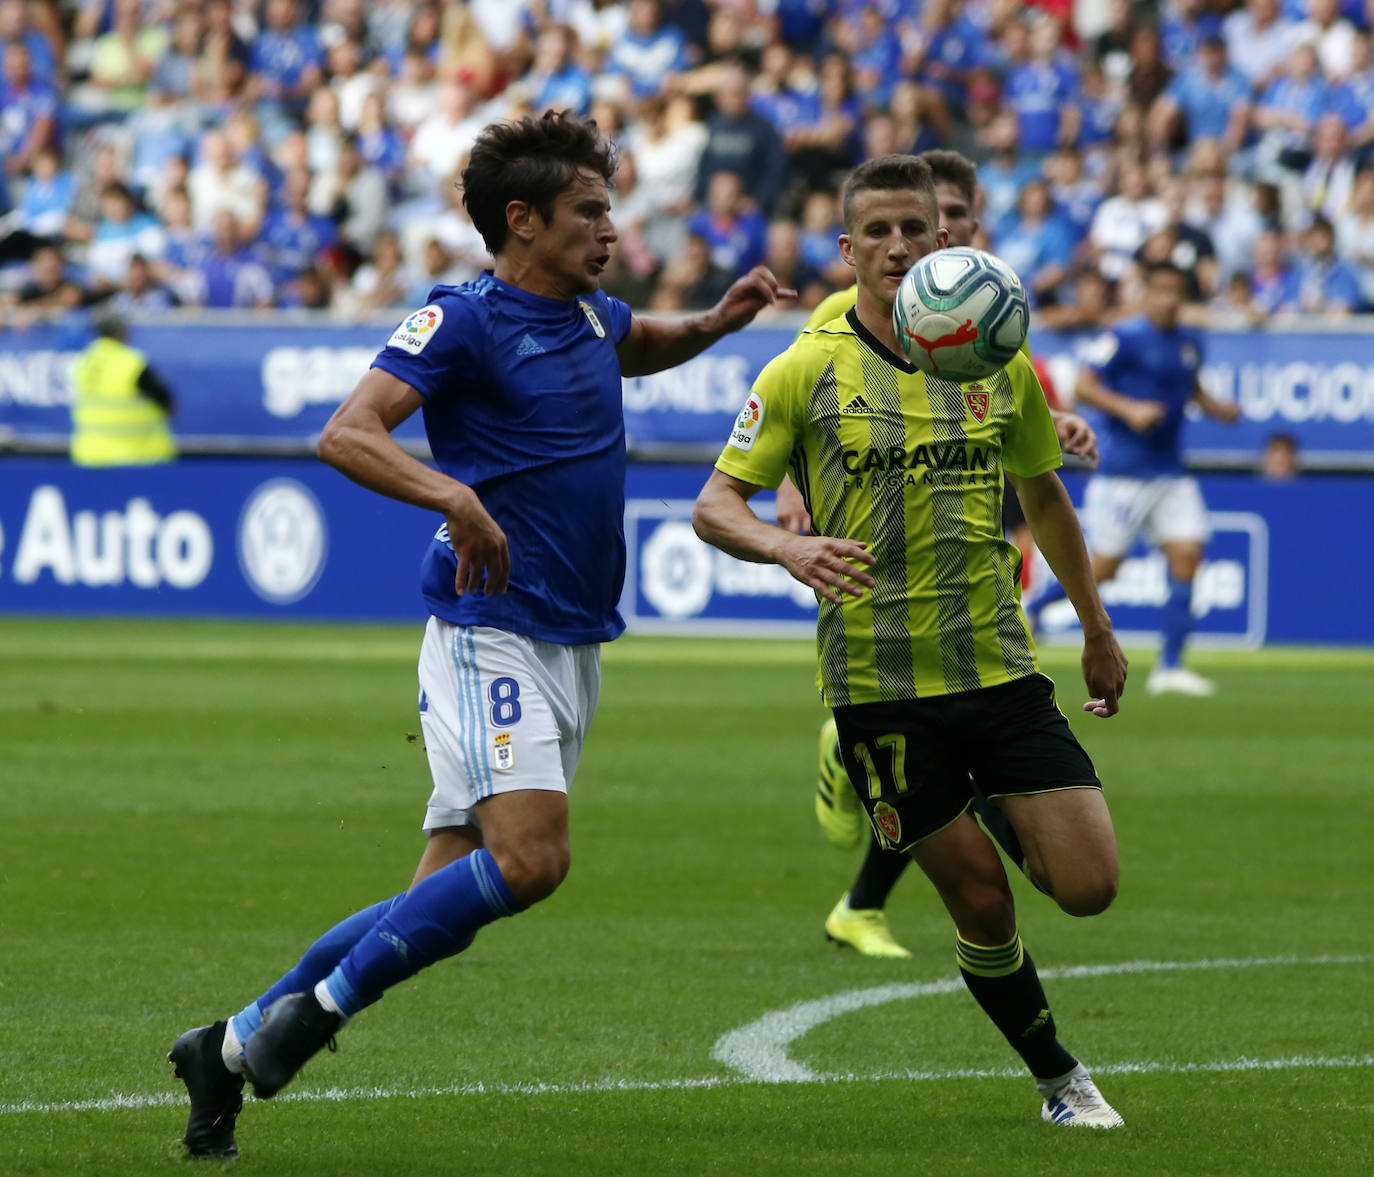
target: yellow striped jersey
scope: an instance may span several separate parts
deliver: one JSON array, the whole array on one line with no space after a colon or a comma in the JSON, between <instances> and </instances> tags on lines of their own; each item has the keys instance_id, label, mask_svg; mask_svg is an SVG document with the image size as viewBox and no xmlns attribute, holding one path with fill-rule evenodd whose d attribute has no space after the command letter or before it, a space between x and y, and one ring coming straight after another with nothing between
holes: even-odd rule
<instances>
[{"instance_id":1,"label":"yellow striped jersey","mask_svg":"<svg viewBox=\"0 0 1374 1177\"><path fill-rule=\"evenodd\" d=\"M715 468L748 483L775 489L787 472L804 496L816 534L866 541L877 562L870 572L877 586L836 605L821 598L817 637L820 693L830 707L946 694L1000 684L1038 672L1033 643L1020 606L1020 554L1002 535L1003 469L1030 478L1061 466L1060 450L1047 404L1029 361L1021 354L991 377L963 384L927 376L888 350L851 312L799 337L761 372Z\"/></svg>"}]
</instances>

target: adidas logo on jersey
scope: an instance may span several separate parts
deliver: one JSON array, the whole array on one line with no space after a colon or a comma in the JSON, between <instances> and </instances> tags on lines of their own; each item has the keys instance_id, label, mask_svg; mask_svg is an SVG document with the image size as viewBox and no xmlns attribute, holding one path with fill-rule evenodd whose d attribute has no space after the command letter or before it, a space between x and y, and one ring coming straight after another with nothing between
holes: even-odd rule
<instances>
[{"instance_id":1,"label":"adidas logo on jersey","mask_svg":"<svg viewBox=\"0 0 1374 1177\"><path fill-rule=\"evenodd\" d=\"M517 357L523 357L546 354L545 349L526 332L516 350Z\"/></svg>"},{"instance_id":2,"label":"adidas logo on jersey","mask_svg":"<svg viewBox=\"0 0 1374 1177\"><path fill-rule=\"evenodd\" d=\"M851 414L869 413L872 411L861 393L851 401L842 409L842 413Z\"/></svg>"}]
</instances>

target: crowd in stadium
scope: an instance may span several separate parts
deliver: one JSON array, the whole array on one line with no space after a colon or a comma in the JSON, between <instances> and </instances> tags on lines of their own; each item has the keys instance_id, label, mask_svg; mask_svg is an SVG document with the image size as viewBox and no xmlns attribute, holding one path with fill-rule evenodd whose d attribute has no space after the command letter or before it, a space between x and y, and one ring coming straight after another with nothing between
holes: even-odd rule
<instances>
[{"instance_id":1,"label":"crowd in stadium","mask_svg":"<svg viewBox=\"0 0 1374 1177\"><path fill-rule=\"evenodd\" d=\"M638 307L667 311L709 306L739 273L764 262L810 306L853 277L837 256L838 190L846 169L875 154L951 146L979 162L984 243L1019 270L1043 326L1096 326L1128 311L1137 295L1139 262L1168 256L1188 270L1196 320L1238 327L1284 311L1335 316L1374 308L1374 4L1350 0L1174 0L1156 5L1103 0L1101 31L1080 37L1066 0L493 0L6 0L0 0L0 316L10 325L104 301L128 311L191 308L313 308L351 319L424 302L431 285L471 279L489 260L454 186L468 149L485 123L555 106L590 115L622 148L613 215L622 238L602 286Z\"/></svg>"}]
</instances>

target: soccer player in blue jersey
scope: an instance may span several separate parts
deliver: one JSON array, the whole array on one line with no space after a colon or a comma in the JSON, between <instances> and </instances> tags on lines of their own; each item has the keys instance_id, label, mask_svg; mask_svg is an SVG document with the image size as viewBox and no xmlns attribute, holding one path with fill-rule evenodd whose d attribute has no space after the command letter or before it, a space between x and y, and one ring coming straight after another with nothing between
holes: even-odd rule
<instances>
[{"instance_id":1,"label":"soccer player in blue jersey","mask_svg":"<svg viewBox=\"0 0 1374 1177\"><path fill-rule=\"evenodd\" d=\"M460 287L436 286L427 305L406 318L320 437L321 458L368 488L444 516L423 561L422 588L430 613L419 661L420 711L433 781L424 825L428 840L408 890L350 916L321 937L287 973L230 1019L183 1033L168 1055L191 1095L186 1143L192 1156L236 1157L235 1125L246 1076L261 1099L275 1095L344 1023L395 984L468 947L481 927L550 896L570 868L567 794L595 708L599 689L599 646L625 628L617 610L625 569L624 511L625 449L620 378L651 373L684 362L788 292L763 268L743 276L707 313L671 322L640 318L598 288L615 237L608 191L617 156L592 123L553 113L485 129L463 174L464 202L496 262L492 271ZM417 410L422 412L435 467L409 457L390 433Z\"/></svg>"},{"instance_id":2,"label":"soccer player in blue jersey","mask_svg":"<svg viewBox=\"0 0 1374 1177\"><path fill-rule=\"evenodd\" d=\"M1214 684L1183 665L1183 650L1192 627L1192 585L1210 534L1206 510L1197 482L1183 467L1181 437L1185 411L1190 403L1217 420L1233 423L1239 415L1237 404L1211 398L1197 380L1204 350L1201 332L1179 325L1179 315L1187 295L1187 274L1170 262L1158 262L1147 267L1143 315L1118 325L1106 334L1102 352L1080 371L1076 400L1101 410L1105 418L1099 468L1086 487L1083 514L1094 574L1099 583L1112 579L1137 538L1143 536L1163 553L1169 565L1168 594L1162 617L1162 651L1146 682L1149 693L1213 694ZM1064 594L1056 585L1035 602L1036 613Z\"/></svg>"}]
</instances>

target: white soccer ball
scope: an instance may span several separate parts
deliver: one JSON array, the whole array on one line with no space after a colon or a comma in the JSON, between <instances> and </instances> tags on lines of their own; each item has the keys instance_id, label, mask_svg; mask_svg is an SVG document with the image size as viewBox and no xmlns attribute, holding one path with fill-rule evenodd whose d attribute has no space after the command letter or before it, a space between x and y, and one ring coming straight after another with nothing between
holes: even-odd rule
<instances>
[{"instance_id":1,"label":"white soccer ball","mask_svg":"<svg viewBox=\"0 0 1374 1177\"><path fill-rule=\"evenodd\" d=\"M919 260L904 277L893 305L893 320L898 342L907 358L923 372L959 383L986 377L1007 364L1026 340L1029 310L1022 282L1007 264L987 252L963 246L934 251Z\"/></svg>"}]
</instances>

